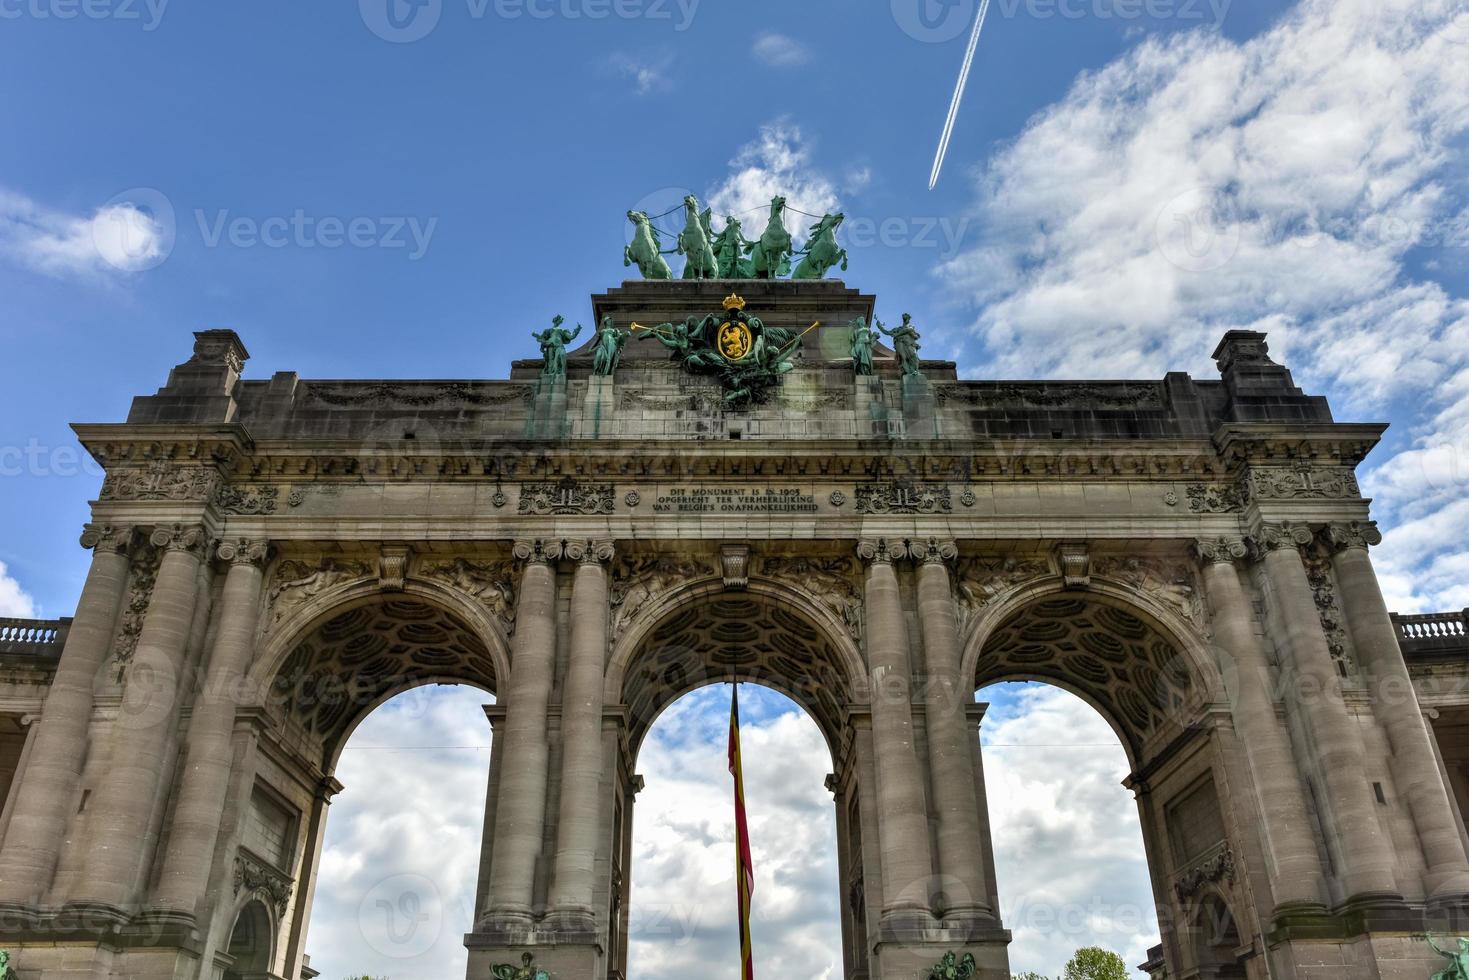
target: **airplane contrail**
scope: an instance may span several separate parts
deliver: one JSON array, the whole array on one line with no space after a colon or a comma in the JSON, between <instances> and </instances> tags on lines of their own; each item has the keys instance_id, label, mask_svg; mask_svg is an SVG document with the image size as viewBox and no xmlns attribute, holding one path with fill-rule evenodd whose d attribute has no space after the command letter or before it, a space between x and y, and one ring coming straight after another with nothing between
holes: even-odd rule
<instances>
[{"instance_id":1,"label":"airplane contrail","mask_svg":"<svg viewBox=\"0 0 1469 980\"><path fill-rule=\"evenodd\" d=\"M990 0L981 0L975 24L950 106L948 115L938 148L930 181L929 189L933 190L936 186L947 154L954 127L972 67L976 50L985 22Z\"/></svg>"}]
</instances>

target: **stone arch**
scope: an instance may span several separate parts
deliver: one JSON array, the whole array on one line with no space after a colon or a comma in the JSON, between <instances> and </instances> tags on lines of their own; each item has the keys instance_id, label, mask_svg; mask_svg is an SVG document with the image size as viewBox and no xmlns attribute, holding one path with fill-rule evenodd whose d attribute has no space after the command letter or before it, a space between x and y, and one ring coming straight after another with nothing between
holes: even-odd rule
<instances>
[{"instance_id":1,"label":"stone arch","mask_svg":"<svg viewBox=\"0 0 1469 980\"><path fill-rule=\"evenodd\" d=\"M409 690L432 684L466 684L494 695L509 672L504 634L482 613L438 586L409 581L401 591L385 592L376 583L360 582L321 598L297 627L272 640L258 660L250 678L272 712L298 723L306 735L320 742L322 771L331 772L340 750L360 722L382 703Z\"/></svg>"},{"instance_id":2,"label":"stone arch","mask_svg":"<svg viewBox=\"0 0 1469 980\"><path fill-rule=\"evenodd\" d=\"M1187 907L1188 951L1193 963L1185 971L1185 978L1203 980L1243 980L1247 974L1239 959L1239 951L1243 943L1237 918L1229 898L1218 887L1208 887Z\"/></svg>"},{"instance_id":3,"label":"stone arch","mask_svg":"<svg viewBox=\"0 0 1469 980\"><path fill-rule=\"evenodd\" d=\"M275 949L275 923L264 903L257 899L247 901L237 915L232 926L226 949L231 961L223 973L223 980L259 980L270 975Z\"/></svg>"},{"instance_id":4,"label":"stone arch","mask_svg":"<svg viewBox=\"0 0 1469 980\"><path fill-rule=\"evenodd\" d=\"M1036 681L1054 685L1078 696L1100 712L1117 733L1134 766L1140 762L1144 742L1161 729L1197 713L1206 704L1218 699L1223 688L1218 669L1200 634L1177 614L1131 587L1094 579L1087 589L1066 589L1058 576L1032 582L1007 594L981 611L967 631L962 673L976 688L1004 681Z\"/></svg>"},{"instance_id":5,"label":"stone arch","mask_svg":"<svg viewBox=\"0 0 1469 980\"><path fill-rule=\"evenodd\" d=\"M615 645L607 673L605 693L607 703L628 705L630 744L634 753L660 713L681 696L706 685L734 679L770 688L792 699L815 720L835 758L841 744L842 718L847 705L867 701L865 673L854 640L829 611L785 584L752 578L744 591L728 591L719 580L684 585L645 605Z\"/></svg>"}]
</instances>

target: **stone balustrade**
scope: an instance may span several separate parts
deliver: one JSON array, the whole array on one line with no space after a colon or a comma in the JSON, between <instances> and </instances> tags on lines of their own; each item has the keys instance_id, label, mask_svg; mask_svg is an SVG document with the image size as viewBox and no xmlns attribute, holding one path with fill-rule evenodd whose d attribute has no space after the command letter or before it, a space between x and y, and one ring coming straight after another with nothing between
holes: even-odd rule
<instances>
[{"instance_id":1,"label":"stone balustrade","mask_svg":"<svg viewBox=\"0 0 1469 980\"><path fill-rule=\"evenodd\" d=\"M51 620L39 620L12 618L0 618L0 656L23 656L59 659L72 622L70 618Z\"/></svg>"},{"instance_id":2,"label":"stone balustrade","mask_svg":"<svg viewBox=\"0 0 1469 980\"><path fill-rule=\"evenodd\" d=\"M1410 615L1392 614L1392 619L1403 653L1409 657L1421 655L1454 655L1469 656L1469 608L1459 612Z\"/></svg>"}]
</instances>

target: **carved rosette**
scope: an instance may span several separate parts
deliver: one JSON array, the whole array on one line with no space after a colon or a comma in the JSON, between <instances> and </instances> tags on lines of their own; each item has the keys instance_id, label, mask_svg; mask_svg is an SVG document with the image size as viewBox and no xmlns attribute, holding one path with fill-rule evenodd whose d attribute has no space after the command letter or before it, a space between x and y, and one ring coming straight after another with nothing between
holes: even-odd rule
<instances>
[{"instance_id":1,"label":"carved rosette","mask_svg":"<svg viewBox=\"0 0 1469 980\"><path fill-rule=\"evenodd\" d=\"M243 892L248 892L274 909L278 920L284 917L289 906L294 882L290 877L241 848L235 856L233 878L235 895L239 896Z\"/></svg>"},{"instance_id":2,"label":"carved rosette","mask_svg":"<svg viewBox=\"0 0 1469 980\"><path fill-rule=\"evenodd\" d=\"M269 543L241 538L222 542L216 552L220 560L236 565L251 565L259 568L264 566L269 550Z\"/></svg>"},{"instance_id":3,"label":"carved rosette","mask_svg":"<svg viewBox=\"0 0 1469 980\"><path fill-rule=\"evenodd\" d=\"M105 501L144 501L205 502L211 498L220 479L217 470L203 466L182 466L166 460L153 460L144 467L123 469L108 473L98 498Z\"/></svg>"},{"instance_id":4,"label":"carved rosette","mask_svg":"<svg viewBox=\"0 0 1469 980\"><path fill-rule=\"evenodd\" d=\"M80 538L81 547L100 553L125 554L131 547L134 535L134 527L123 525L110 525L88 524L84 528Z\"/></svg>"},{"instance_id":5,"label":"carved rosette","mask_svg":"<svg viewBox=\"0 0 1469 980\"><path fill-rule=\"evenodd\" d=\"M508 560L482 561L460 557L455 559L422 563L418 569L418 574L425 579L439 582L454 591L471 597L486 608L500 621L507 635L514 632L516 598L514 563Z\"/></svg>"},{"instance_id":6,"label":"carved rosette","mask_svg":"<svg viewBox=\"0 0 1469 980\"><path fill-rule=\"evenodd\" d=\"M1325 541L1334 553L1355 548L1364 550L1382 543L1383 537L1375 522L1347 522L1328 526L1324 533Z\"/></svg>"}]
</instances>

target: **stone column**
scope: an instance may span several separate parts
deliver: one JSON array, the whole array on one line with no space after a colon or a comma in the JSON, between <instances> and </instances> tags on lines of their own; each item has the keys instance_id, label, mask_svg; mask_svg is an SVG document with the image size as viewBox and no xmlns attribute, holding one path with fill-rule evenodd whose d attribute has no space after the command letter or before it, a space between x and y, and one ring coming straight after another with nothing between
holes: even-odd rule
<instances>
[{"instance_id":1,"label":"stone column","mask_svg":"<svg viewBox=\"0 0 1469 980\"><path fill-rule=\"evenodd\" d=\"M198 592L198 578L206 537L203 529L193 524L155 529L151 543L165 550L139 637L137 649L126 676L122 701L111 732L109 765L91 803L86 854L74 903L126 910L134 898L140 874L148 856L142 847L163 776L163 764L175 723L177 703Z\"/></svg>"},{"instance_id":2,"label":"stone column","mask_svg":"<svg viewBox=\"0 0 1469 980\"><path fill-rule=\"evenodd\" d=\"M1374 524L1348 524L1329 527L1327 536L1335 552L1333 564L1341 594L1340 603L1357 652L1373 686L1374 711L1385 726L1393 754L1393 777L1408 804L1427 863L1425 885L1432 898L1469 896L1469 864L1447 792L1436 763L1435 746L1428 733L1387 606L1383 598L1368 553L1368 546L1380 543L1382 537Z\"/></svg>"},{"instance_id":3,"label":"stone column","mask_svg":"<svg viewBox=\"0 0 1469 980\"><path fill-rule=\"evenodd\" d=\"M1300 550L1314 539L1309 529L1299 525L1265 525L1253 540L1274 594L1270 607L1272 630L1283 641L1287 708L1300 713L1311 736L1332 823L1325 829L1339 838L1343 865L1338 871L1349 900L1402 899L1394 872L1396 862L1390 840L1381 827L1373 795L1364 775L1364 754L1355 721L1346 707Z\"/></svg>"},{"instance_id":4,"label":"stone column","mask_svg":"<svg viewBox=\"0 0 1469 980\"><path fill-rule=\"evenodd\" d=\"M217 555L231 565L224 584L220 619L203 687L197 693L186 739L187 754L166 853L153 904L159 908L193 917L206 893L231 772L235 712L243 692L243 682L252 660L259 615L266 544L242 540L222 544Z\"/></svg>"},{"instance_id":5,"label":"stone column","mask_svg":"<svg viewBox=\"0 0 1469 980\"><path fill-rule=\"evenodd\" d=\"M556 638L556 586L551 554L538 542L517 542L514 556L525 563L518 600L511 670L505 703L505 766L501 774L496 810L496 831L492 854L489 902L494 917L532 921L536 863L541 851L546 807L549 748L547 730L547 711L554 670Z\"/></svg>"},{"instance_id":6,"label":"stone column","mask_svg":"<svg viewBox=\"0 0 1469 980\"><path fill-rule=\"evenodd\" d=\"M127 587L132 528L88 525L82 536L82 546L94 549L94 557L56 673L46 698L27 766L17 776L15 802L0 857L0 904L25 906L38 903L50 885L80 785L93 706L94 681L112 646L118 612Z\"/></svg>"},{"instance_id":7,"label":"stone column","mask_svg":"<svg viewBox=\"0 0 1469 980\"><path fill-rule=\"evenodd\" d=\"M1246 556L1247 548L1238 538L1196 542L1195 548L1202 563L1205 591L1212 612L1211 619L1235 725L1247 757L1263 818L1260 831L1268 861L1268 872L1277 911L1325 911L1324 875L1295 758L1287 734L1276 714L1267 657L1253 626L1251 609L1235 563Z\"/></svg>"},{"instance_id":8,"label":"stone column","mask_svg":"<svg viewBox=\"0 0 1469 980\"><path fill-rule=\"evenodd\" d=\"M952 917L993 917L975 787L970 731L966 706L971 700L959 675L961 658L952 584L947 563L958 556L954 542L929 541L924 551L918 574L918 601L927 673L925 680L925 721L932 778L931 790L937 827L938 872L945 891L944 919Z\"/></svg>"},{"instance_id":9,"label":"stone column","mask_svg":"<svg viewBox=\"0 0 1469 980\"><path fill-rule=\"evenodd\" d=\"M565 925L593 933L596 928L594 902L598 841L601 828L603 692L608 635L609 597L608 564L614 555L609 542L592 542L569 547L567 556L579 561L572 590L570 656L562 701L562 764L555 864L548 902L553 912L565 918Z\"/></svg>"},{"instance_id":10,"label":"stone column","mask_svg":"<svg viewBox=\"0 0 1469 980\"><path fill-rule=\"evenodd\" d=\"M906 545L898 545L899 554L892 553L886 540L859 543L858 554L867 564L865 591L867 656L869 661L879 840L883 885L883 924L920 927L931 920L930 880L932 873L926 806L915 749L911 707L911 675L906 629L893 559L906 556Z\"/></svg>"}]
</instances>

